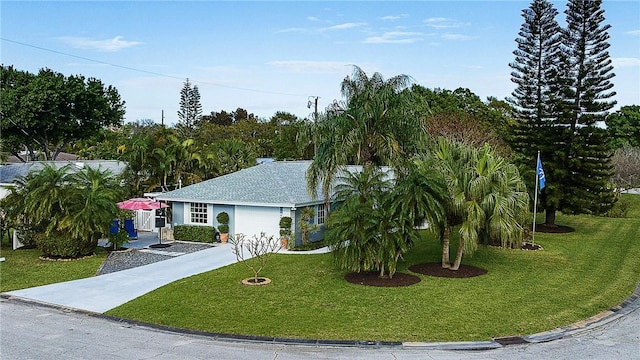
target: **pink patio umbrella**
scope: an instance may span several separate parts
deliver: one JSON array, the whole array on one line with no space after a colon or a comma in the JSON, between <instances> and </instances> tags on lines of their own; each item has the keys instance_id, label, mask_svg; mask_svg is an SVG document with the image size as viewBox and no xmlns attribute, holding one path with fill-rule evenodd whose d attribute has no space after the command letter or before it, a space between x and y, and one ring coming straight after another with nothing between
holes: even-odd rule
<instances>
[{"instance_id":1,"label":"pink patio umbrella","mask_svg":"<svg viewBox=\"0 0 640 360\"><path fill-rule=\"evenodd\" d=\"M152 210L162 208L166 208L169 206L164 203L161 203L149 198L135 198L116 203L120 209L129 210Z\"/></svg>"},{"instance_id":2,"label":"pink patio umbrella","mask_svg":"<svg viewBox=\"0 0 640 360\"><path fill-rule=\"evenodd\" d=\"M152 210L162 208L166 208L169 206L167 204L159 202L149 198L134 198L116 203L120 209L129 210ZM164 247L171 246L168 244L162 244L159 236L159 244L152 245L149 247ZM137 215L136 218L137 221Z\"/></svg>"}]
</instances>

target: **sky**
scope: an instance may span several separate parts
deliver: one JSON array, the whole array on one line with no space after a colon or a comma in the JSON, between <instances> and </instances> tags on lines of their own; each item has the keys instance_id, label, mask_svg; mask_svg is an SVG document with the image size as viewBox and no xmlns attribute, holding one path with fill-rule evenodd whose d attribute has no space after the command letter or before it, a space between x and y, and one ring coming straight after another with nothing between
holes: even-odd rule
<instances>
[{"instance_id":1,"label":"sky","mask_svg":"<svg viewBox=\"0 0 640 360\"><path fill-rule=\"evenodd\" d=\"M490 95L504 100L514 89L508 64L514 61L515 40L523 21L521 11L529 6L530 1L200 1L2 1L0 5L0 59L3 64L34 73L45 67L64 74L97 78L107 85L113 85L126 103L125 122L149 119L167 124L176 124L181 90L187 77L200 90L203 114L242 109L268 120L278 111L290 112L301 118L311 117L315 97L320 112L335 100L341 100L340 82L353 72L353 65L357 65L369 75L379 71L386 79L403 73L424 87L445 89L468 88L484 100ZM618 106L640 104L640 1L604 0L605 22L611 25L609 50L616 75L613 80ZM565 1L552 2L559 11L558 22L564 27Z\"/></svg>"}]
</instances>

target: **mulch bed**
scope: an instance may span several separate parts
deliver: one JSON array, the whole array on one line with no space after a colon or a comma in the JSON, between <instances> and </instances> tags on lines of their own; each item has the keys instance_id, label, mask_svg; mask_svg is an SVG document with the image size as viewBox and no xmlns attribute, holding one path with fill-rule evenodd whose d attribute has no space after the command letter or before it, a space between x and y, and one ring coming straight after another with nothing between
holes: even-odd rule
<instances>
[{"instance_id":1,"label":"mulch bed","mask_svg":"<svg viewBox=\"0 0 640 360\"><path fill-rule=\"evenodd\" d=\"M461 264L458 270L454 271L449 269L442 268L441 263L423 263L410 266L408 270L421 274L431 276L451 278L467 278L474 277L486 274L488 270L473 266Z\"/></svg>"},{"instance_id":2,"label":"mulch bed","mask_svg":"<svg viewBox=\"0 0 640 360\"><path fill-rule=\"evenodd\" d=\"M379 278L379 272L361 272L359 273L349 273L345 275L345 280L351 283L355 284L379 287L403 287L412 285L421 282L420 278L414 275L396 272L392 278Z\"/></svg>"},{"instance_id":3,"label":"mulch bed","mask_svg":"<svg viewBox=\"0 0 640 360\"><path fill-rule=\"evenodd\" d=\"M534 251L541 250L543 249L541 245L537 244L529 243L530 242L526 242L522 244L521 249L524 250Z\"/></svg>"},{"instance_id":4,"label":"mulch bed","mask_svg":"<svg viewBox=\"0 0 640 360\"><path fill-rule=\"evenodd\" d=\"M543 224L536 224L536 232L545 233L568 233L573 232L576 230L573 228L568 226L556 225L550 226Z\"/></svg>"}]
</instances>

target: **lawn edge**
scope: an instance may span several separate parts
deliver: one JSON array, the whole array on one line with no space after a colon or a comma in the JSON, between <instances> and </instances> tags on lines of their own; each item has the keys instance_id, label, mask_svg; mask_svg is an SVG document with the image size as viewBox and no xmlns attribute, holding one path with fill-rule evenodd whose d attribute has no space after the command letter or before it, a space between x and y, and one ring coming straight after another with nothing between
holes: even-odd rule
<instances>
[{"instance_id":1,"label":"lawn edge","mask_svg":"<svg viewBox=\"0 0 640 360\"><path fill-rule=\"evenodd\" d=\"M640 309L640 282L633 293L621 303L589 318L561 327L538 333L525 336L509 336L480 341L438 342L409 342L354 340L337 340L275 337L229 334L195 330L150 323L79 309L66 307L11 295L6 293L0 293L0 298L4 300L34 306L46 307L96 317L115 322L167 332L207 337L219 341L279 344L305 346L353 347L374 349L379 348L398 348L436 350L490 350L512 345L542 343L557 340L591 330L609 323Z\"/></svg>"}]
</instances>

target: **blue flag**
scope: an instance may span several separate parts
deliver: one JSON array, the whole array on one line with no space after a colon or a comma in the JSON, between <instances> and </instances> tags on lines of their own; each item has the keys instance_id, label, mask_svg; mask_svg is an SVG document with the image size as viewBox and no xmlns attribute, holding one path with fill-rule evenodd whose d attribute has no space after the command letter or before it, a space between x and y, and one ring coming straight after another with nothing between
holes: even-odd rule
<instances>
[{"instance_id":1,"label":"blue flag","mask_svg":"<svg viewBox=\"0 0 640 360\"><path fill-rule=\"evenodd\" d=\"M537 167L537 174L539 186L540 190L544 189L546 181L546 180L539 153L538 152Z\"/></svg>"}]
</instances>

